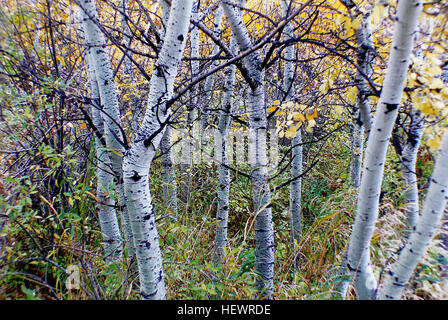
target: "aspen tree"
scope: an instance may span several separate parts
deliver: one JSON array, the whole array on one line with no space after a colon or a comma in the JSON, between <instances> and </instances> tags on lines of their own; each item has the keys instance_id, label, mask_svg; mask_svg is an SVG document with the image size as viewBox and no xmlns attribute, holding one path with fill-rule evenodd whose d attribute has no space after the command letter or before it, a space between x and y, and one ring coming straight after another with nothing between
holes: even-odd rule
<instances>
[{"instance_id":1,"label":"aspen tree","mask_svg":"<svg viewBox=\"0 0 448 320\"><path fill-rule=\"evenodd\" d=\"M423 120L418 110L411 109L409 120L410 122L407 131L407 138L406 138L402 154L402 176L404 183L404 189L405 187L403 203L404 201L407 217L408 227L410 231L416 226L419 213L419 197L417 180L416 169L417 157L419 146L423 131Z\"/></svg>"},{"instance_id":2,"label":"aspen tree","mask_svg":"<svg viewBox=\"0 0 448 320\"><path fill-rule=\"evenodd\" d=\"M292 151L291 172L291 179L296 179L291 182L290 193L290 217L291 239L293 244L300 241L301 227L301 191L302 179L299 177L302 173L302 161L303 157L302 152L302 136L301 129L298 129L296 135L292 140L291 145ZM284 53L285 60L284 65L283 86L283 90L286 90L286 95L285 100L291 100L295 95L293 82L294 78L294 66L293 61L295 58L295 49L294 44L285 48ZM294 37L293 28L291 23L285 24L284 33L285 41ZM282 15L286 17L292 5L292 1L286 0L282 0L281 4L282 8Z\"/></svg>"},{"instance_id":3,"label":"aspen tree","mask_svg":"<svg viewBox=\"0 0 448 320\"><path fill-rule=\"evenodd\" d=\"M417 264L423 255L430 243L435 233L437 227L440 221L447 203L448 197L448 131L445 131L441 146L436 161L427 195L421 213L413 230L405 246L401 251L397 260L386 274L383 285L379 288L379 299L400 299L402 291L412 275Z\"/></svg>"},{"instance_id":4,"label":"aspen tree","mask_svg":"<svg viewBox=\"0 0 448 320\"><path fill-rule=\"evenodd\" d=\"M166 129L161 141L160 145L162 173L163 188L162 192L163 192L162 196L167 209L174 212L177 212L178 206L177 185L176 172L173 159L172 148L173 144L172 137L172 130L170 125L166 125ZM162 42L165 34L165 30L169 16L170 11L170 7L165 0L159 0L162 8L162 15L163 25L161 34Z\"/></svg>"},{"instance_id":5,"label":"aspen tree","mask_svg":"<svg viewBox=\"0 0 448 320\"><path fill-rule=\"evenodd\" d=\"M236 66L232 65L225 69L225 78L224 91L222 103L222 111L219 119L218 130L218 138L216 141L217 145L219 178L218 193L218 201L216 218L217 222L215 244L215 258L216 262L220 261L224 257L225 249L228 240L227 231L229 207L230 172L228 168L229 163L228 158L228 150L229 146L228 139L228 133L231 122L231 115L234 108L233 94L234 93ZM236 55L238 48L233 36L231 36L229 46L232 53Z\"/></svg>"},{"instance_id":6,"label":"aspen tree","mask_svg":"<svg viewBox=\"0 0 448 320\"><path fill-rule=\"evenodd\" d=\"M195 86L189 91L190 97L190 102L187 108L188 113L187 118L187 142L185 146L187 150L184 153L185 156L183 164L185 177L183 181L184 184L183 189L185 201L186 203L190 200L192 189L192 180L195 145L195 139L199 139L195 135L195 122L198 113L197 110L199 98L198 99L199 86ZM190 56L196 58L200 56L199 44L200 38L198 26L193 26L193 27L190 33ZM199 18L199 13L200 1L196 0L193 3L191 19L196 22ZM199 60L191 60L191 76L194 77L198 75L200 70L200 65ZM202 130L200 139L202 140L203 131Z\"/></svg>"},{"instance_id":7,"label":"aspen tree","mask_svg":"<svg viewBox=\"0 0 448 320\"><path fill-rule=\"evenodd\" d=\"M372 124L372 115L370 109L370 102L368 96L369 87L366 77L371 77L373 70L373 58L372 51L374 50L371 27L371 14L373 9L372 5L368 5L364 13L360 12L355 3L350 0L340 0L351 14L352 25L354 21L360 21L360 26L354 30L355 39L357 54L357 70L355 80L357 91L356 101L353 107L353 120L350 126L351 130L351 147L350 180L351 185L354 189L358 189L360 184L362 164L364 150L363 146L364 142L364 135L369 136ZM348 246L345 251L341 262L342 268L338 274L340 281L336 286L335 290L341 297L345 297L349 285L348 274L348 270L346 269L348 253Z\"/></svg>"},{"instance_id":8,"label":"aspen tree","mask_svg":"<svg viewBox=\"0 0 448 320\"><path fill-rule=\"evenodd\" d=\"M398 2L397 15L394 27L394 31L389 60L381 94L367 146L358 198L357 213L349 243L348 258L348 266L353 276L356 293L359 299L374 299L376 283L370 261L370 241L377 221L380 191L386 157L386 153L400 103L410 59L416 27L423 4L418 0L405 0Z\"/></svg>"},{"instance_id":9,"label":"aspen tree","mask_svg":"<svg viewBox=\"0 0 448 320\"><path fill-rule=\"evenodd\" d=\"M149 95L146 112L142 123L131 146L126 152L123 162L123 173L126 197L134 239L139 273L141 295L143 299L165 299L166 293L158 232L155 222L155 214L149 184L149 174L151 163L164 133L166 124L169 120L170 112L167 103L172 97L175 79L185 46L192 6L192 0L172 0L168 22L163 44L151 78Z\"/></svg>"},{"instance_id":10,"label":"aspen tree","mask_svg":"<svg viewBox=\"0 0 448 320\"><path fill-rule=\"evenodd\" d=\"M113 261L120 257L122 253L122 247L121 236L114 201L110 195L113 191L111 190L114 180L109 154L102 144L99 138L95 135L95 146L97 161L96 175L97 177L97 190L96 195L99 201L98 212L105 250L106 261ZM101 116L100 106L101 106L99 90L95 70L90 56L87 52L86 59L89 76L90 98L92 106L91 111L93 123L98 131L104 136L104 122Z\"/></svg>"},{"instance_id":11,"label":"aspen tree","mask_svg":"<svg viewBox=\"0 0 448 320\"><path fill-rule=\"evenodd\" d=\"M254 51L244 59L249 75L252 81L248 99L249 117L249 157L251 169L251 176L254 210L255 225L256 269L257 277L255 286L261 296L267 299L272 299L273 287L274 263L274 241L272 215L271 194L268 182L267 155L267 113L264 96L265 91L264 84L264 71L261 67L261 61L258 53ZM242 52L252 47L252 42L242 19L240 12L232 5L225 2L221 2L225 14L227 18L236 41L239 47Z\"/></svg>"},{"instance_id":12,"label":"aspen tree","mask_svg":"<svg viewBox=\"0 0 448 320\"><path fill-rule=\"evenodd\" d=\"M201 102L202 106L209 105L211 100L213 96L213 85L215 77L215 73L205 79L204 88L204 96ZM221 34L221 26L223 15L223 11L221 6L219 6L216 11L213 24L214 24L214 33L217 38L220 38ZM206 110L202 113L201 124L201 131L204 132L208 124L209 120L209 116ZM215 44L213 44L211 56L213 57L219 54L220 47ZM217 61L213 61L212 67L216 66L220 63ZM205 141L200 143L204 143L205 145Z\"/></svg>"},{"instance_id":13,"label":"aspen tree","mask_svg":"<svg viewBox=\"0 0 448 320\"><path fill-rule=\"evenodd\" d=\"M118 205L121 209L122 223L129 255L131 258L134 254L134 248L127 210L124 201L124 191L122 181L122 156L124 153L124 137L122 129L118 98L113 77L113 72L104 36L99 27L99 22L94 0L83 0L78 2L80 9L80 13L89 55L96 75L102 110L102 116L104 123L104 134L113 172L115 176L116 190L118 201Z\"/></svg>"},{"instance_id":14,"label":"aspen tree","mask_svg":"<svg viewBox=\"0 0 448 320\"><path fill-rule=\"evenodd\" d=\"M353 123L351 124L352 132L351 140L352 158L350 169L350 181L352 186L357 189L360 183L363 153L364 132L369 137L372 124L372 115L370 109L370 102L368 96L370 90L368 82L366 78L371 76L373 71L373 51L374 51L371 27L371 14L374 7L369 4L365 9L365 13L361 12L354 2L350 0L340 0L349 11L353 25L355 21L359 22L359 27L354 28L354 32L357 55L357 70L355 80L357 92L356 101L353 109Z\"/></svg>"}]
</instances>

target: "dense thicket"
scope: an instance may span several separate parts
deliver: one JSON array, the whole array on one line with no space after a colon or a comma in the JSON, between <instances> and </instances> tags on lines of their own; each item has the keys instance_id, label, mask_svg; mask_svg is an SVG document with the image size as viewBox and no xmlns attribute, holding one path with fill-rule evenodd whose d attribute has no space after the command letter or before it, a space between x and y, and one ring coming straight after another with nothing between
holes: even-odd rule
<instances>
[{"instance_id":1,"label":"dense thicket","mask_svg":"<svg viewBox=\"0 0 448 320\"><path fill-rule=\"evenodd\" d=\"M448 280L447 228L448 140L446 136L448 92L447 36L448 2L349 0L300 1L210 0L0 0L0 299L446 299Z\"/></svg>"}]
</instances>

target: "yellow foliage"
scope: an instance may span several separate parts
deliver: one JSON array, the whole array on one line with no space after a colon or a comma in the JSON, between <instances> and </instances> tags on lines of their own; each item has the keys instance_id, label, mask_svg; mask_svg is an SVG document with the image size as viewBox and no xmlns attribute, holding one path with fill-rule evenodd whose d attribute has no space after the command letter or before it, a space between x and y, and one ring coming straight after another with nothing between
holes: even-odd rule
<instances>
[{"instance_id":1,"label":"yellow foliage","mask_svg":"<svg viewBox=\"0 0 448 320\"><path fill-rule=\"evenodd\" d=\"M434 136L430 139L429 139L427 143L431 150L435 151L439 149L441 142L441 137L439 135L435 135L437 136Z\"/></svg>"},{"instance_id":2,"label":"yellow foliage","mask_svg":"<svg viewBox=\"0 0 448 320\"><path fill-rule=\"evenodd\" d=\"M308 123L308 125L306 129L307 132L312 133L313 131L313 129L316 124L315 120L310 120Z\"/></svg>"},{"instance_id":3,"label":"yellow foliage","mask_svg":"<svg viewBox=\"0 0 448 320\"><path fill-rule=\"evenodd\" d=\"M352 22L352 28L356 30L359 30L357 29L361 28L361 23L360 18L356 18L358 19L354 19Z\"/></svg>"},{"instance_id":4,"label":"yellow foliage","mask_svg":"<svg viewBox=\"0 0 448 320\"><path fill-rule=\"evenodd\" d=\"M313 108L313 109L308 110L306 115L306 119L310 121L316 118L318 114L318 113L317 109Z\"/></svg>"},{"instance_id":5,"label":"yellow foliage","mask_svg":"<svg viewBox=\"0 0 448 320\"><path fill-rule=\"evenodd\" d=\"M385 8L387 8L383 5L379 4L380 5L376 5L372 13L372 23L375 25L381 22L382 19L385 13Z\"/></svg>"},{"instance_id":6,"label":"yellow foliage","mask_svg":"<svg viewBox=\"0 0 448 320\"><path fill-rule=\"evenodd\" d=\"M292 116L295 122L296 121L303 122L305 121L305 117L302 113L298 112L294 112L292 115Z\"/></svg>"}]
</instances>

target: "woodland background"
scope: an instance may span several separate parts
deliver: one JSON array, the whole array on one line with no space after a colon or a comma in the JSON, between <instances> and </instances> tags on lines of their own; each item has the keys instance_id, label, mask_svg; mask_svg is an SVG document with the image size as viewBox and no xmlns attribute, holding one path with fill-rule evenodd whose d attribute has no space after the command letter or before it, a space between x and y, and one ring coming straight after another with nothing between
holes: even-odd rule
<instances>
[{"instance_id":1,"label":"woodland background","mask_svg":"<svg viewBox=\"0 0 448 320\"><path fill-rule=\"evenodd\" d=\"M315 1L191 1L187 32L177 37L183 44L170 97L163 101L173 113L165 124L173 134L166 145L160 137L148 165L151 214L158 235L167 299L357 299L346 254L357 212L364 150L368 144L371 120L360 114L361 102L375 118L387 70L397 12L397 0ZM79 12L89 1L47 0L0 0L0 299L140 299L144 290L141 278L144 263L129 252L121 210L127 205L118 192L123 179L112 166L114 154L122 157L144 135L145 111L151 107L151 80L161 69L157 61L165 52L163 39L170 6L182 5L182 1L148 0L94 0L95 11ZM422 3L407 73L388 146L378 200L378 209L368 254L378 284L382 283L412 232L409 211L422 209L434 168L446 126L448 91L447 37L448 1L437 0ZM254 200L254 169L248 160L237 157L251 148L248 134L253 123L250 101L255 87L251 59L257 60L263 70L263 107L268 139L278 137L277 163L264 178L271 197L262 209ZM448 213L442 213L432 239L403 290L401 299L448 299ZM233 152L224 167L221 162L188 160L184 163L167 163L167 156L182 158L181 139L196 139L203 153L213 141L202 134L208 126L225 134L245 132L245 139L232 138ZM262 284L269 294L261 297L257 263L256 225L259 214L270 209L269 221L272 225L272 284ZM95 97L91 71L99 72L92 58L97 48L102 48L109 64L119 118L109 113L101 89ZM229 13L237 12L251 41L246 56L232 36ZM101 215L112 211L117 213L119 246L102 230ZM85 22L90 19L105 43L94 46L86 35ZM216 213L224 212L227 231L221 250L217 249L217 230L223 230ZM404 153L409 143L416 145L414 168L408 167ZM298 222L291 221L292 191L298 190ZM412 183L418 191L416 203L408 199L408 188ZM296 156L300 146L300 168L294 170ZM361 41L362 31L370 29L370 34ZM176 135L177 129L187 133L187 137ZM119 142L117 148L109 146L109 141ZM405 179L414 173L414 182Z\"/></svg>"}]
</instances>

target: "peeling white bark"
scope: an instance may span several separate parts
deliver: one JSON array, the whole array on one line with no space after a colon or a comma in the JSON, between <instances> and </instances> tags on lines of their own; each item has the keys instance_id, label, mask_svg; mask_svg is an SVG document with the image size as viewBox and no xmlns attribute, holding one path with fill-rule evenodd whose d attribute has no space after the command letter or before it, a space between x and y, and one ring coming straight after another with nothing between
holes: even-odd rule
<instances>
[{"instance_id":1,"label":"peeling white bark","mask_svg":"<svg viewBox=\"0 0 448 320\"><path fill-rule=\"evenodd\" d=\"M172 97L175 79L185 46L192 6L192 0L172 0L169 18L163 45L150 82L150 90L146 112L140 128L132 145L125 155L123 163L124 181L126 197L134 239L139 272L141 294L143 299L165 299L166 293L161 253L157 228L155 222L155 217L149 185L149 174L151 162L159 145L165 130L164 124L169 116L169 111L166 107L166 102Z\"/></svg>"},{"instance_id":2,"label":"peeling white bark","mask_svg":"<svg viewBox=\"0 0 448 320\"><path fill-rule=\"evenodd\" d=\"M377 221L380 191L387 149L397 114L405 82L413 42L414 34L422 7L422 3L418 0L403 0L398 3L397 16L394 27L395 29L391 46L390 56L382 91L366 151L358 199L357 214L350 239L348 257L348 266L354 278L356 292L359 299L374 299L376 284L370 262L370 241Z\"/></svg>"}]
</instances>

